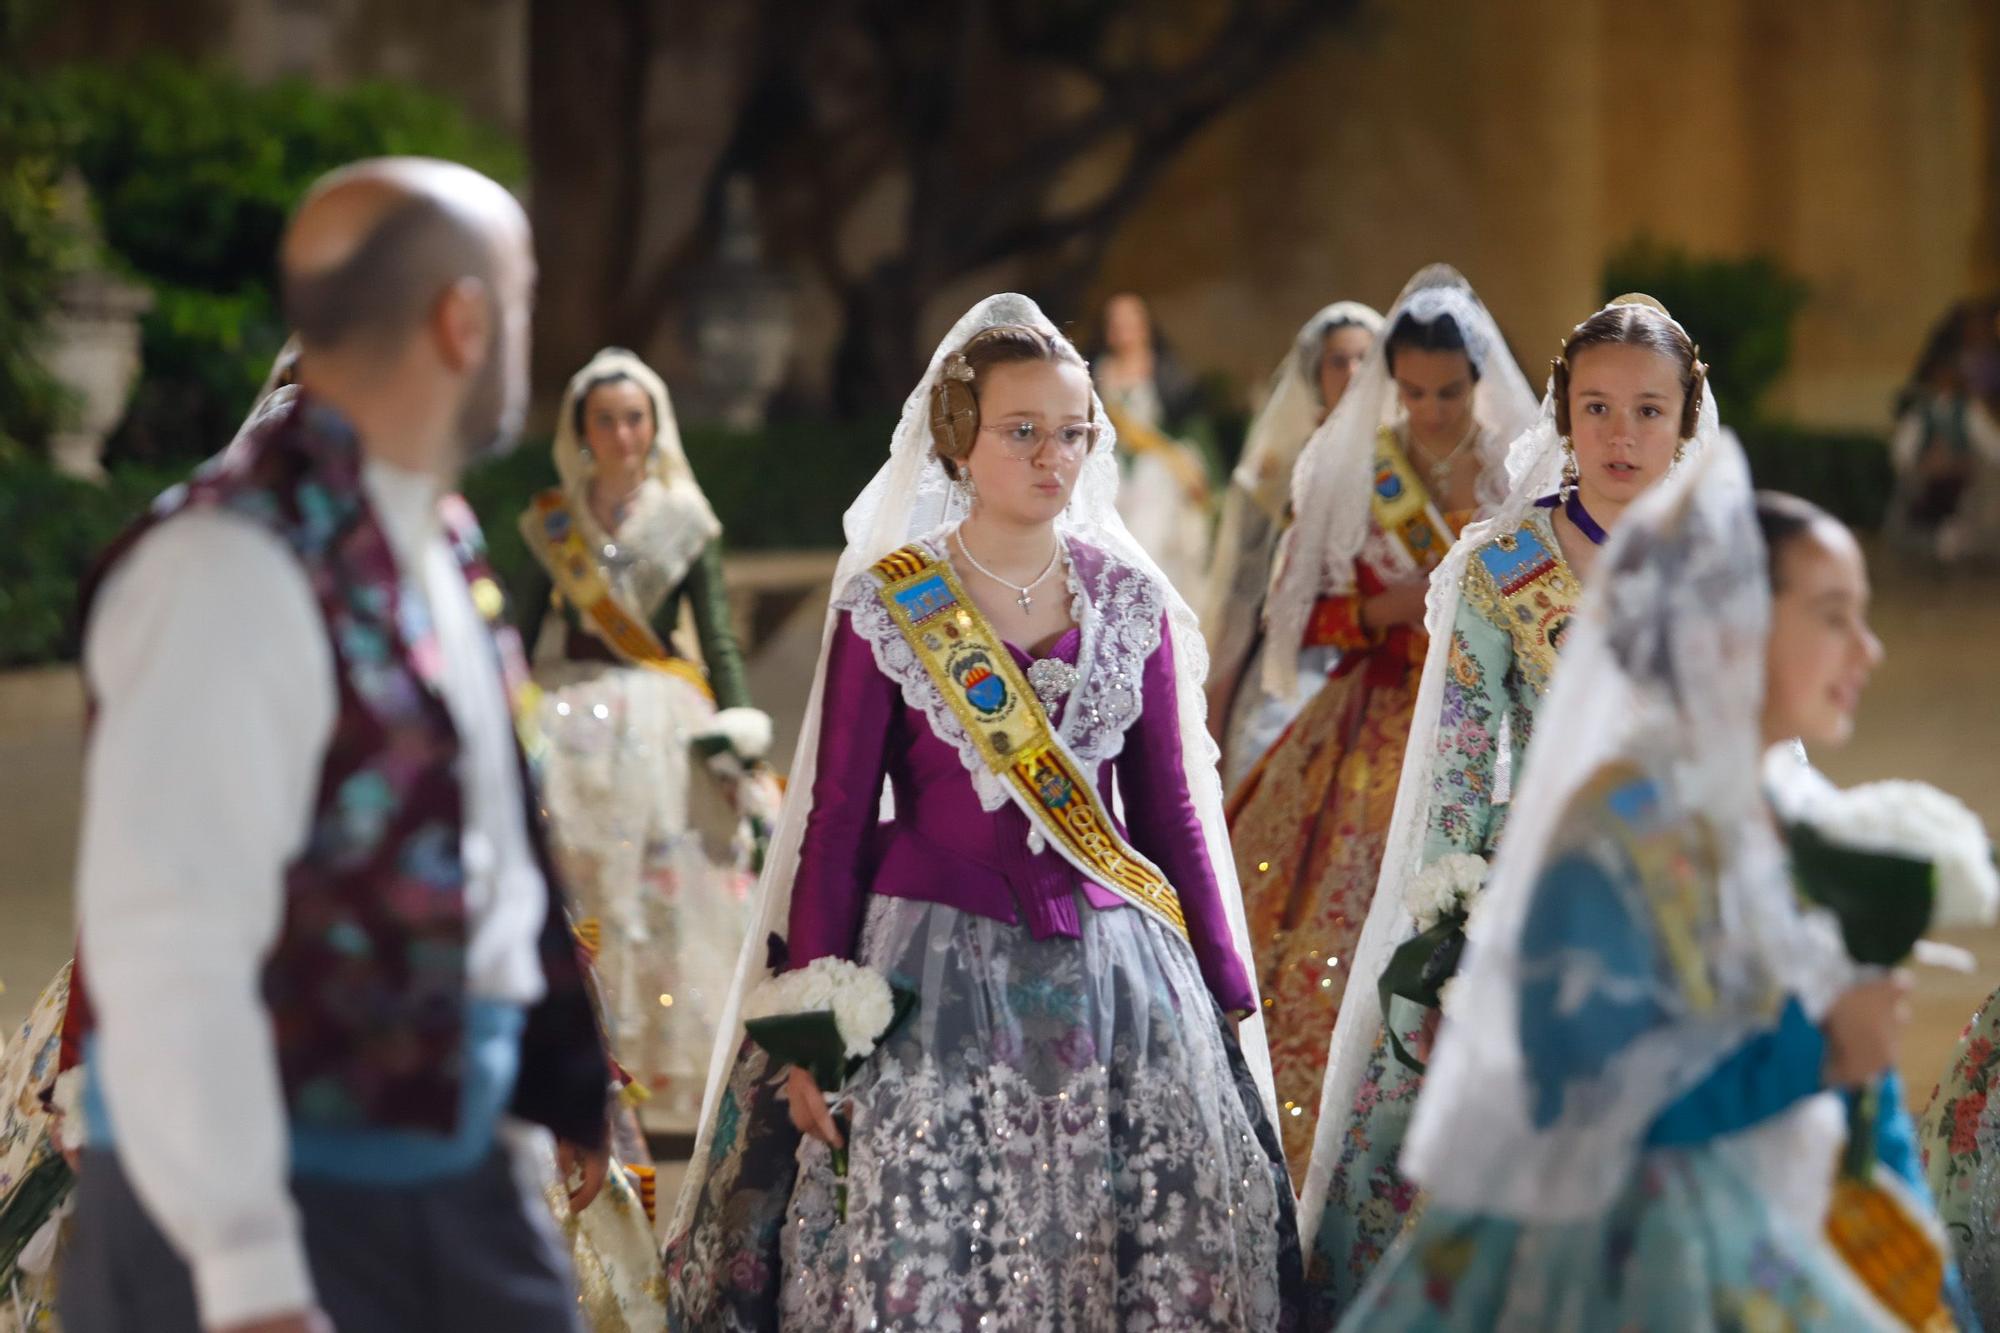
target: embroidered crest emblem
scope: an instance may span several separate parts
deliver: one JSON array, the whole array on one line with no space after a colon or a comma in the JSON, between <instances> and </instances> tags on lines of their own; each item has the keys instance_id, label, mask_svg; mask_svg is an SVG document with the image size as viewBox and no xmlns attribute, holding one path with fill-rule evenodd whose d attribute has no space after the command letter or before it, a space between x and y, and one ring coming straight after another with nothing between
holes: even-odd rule
<instances>
[{"instance_id":1,"label":"embroidered crest emblem","mask_svg":"<svg viewBox=\"0 0 2000 1333\"><path fill-rule=\"evenodd\" d=\"M991 657L981 648L969 646L953 654L948 669L969 702L985 716L995 716L1007 708L1008 696L1005 681L995 669Z\"/></svg>"}]
</instances>

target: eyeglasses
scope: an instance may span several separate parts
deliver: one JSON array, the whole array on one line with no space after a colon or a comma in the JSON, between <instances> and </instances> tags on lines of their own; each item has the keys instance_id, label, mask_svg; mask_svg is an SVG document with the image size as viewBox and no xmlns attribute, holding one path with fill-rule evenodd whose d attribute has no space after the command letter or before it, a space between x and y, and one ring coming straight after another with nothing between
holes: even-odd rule
<instances>
[{"instance_id":1,"label":"eyeglasses","mask_svg":"<svg viewBox=\"0 0 2000 1333\"><path fill-rule=\"evenodd\" d=\"M1029 459L1039 454L1045 445L1052 445L1056 453L1063 456L1079 456L1086 453L1104 438L1108 425L1102 422L1077 422L1049 429L1034 421L1020 420L981 426L981 430L997 435L1007 453L1018 459Z\"/></svg>"}]
</instances>

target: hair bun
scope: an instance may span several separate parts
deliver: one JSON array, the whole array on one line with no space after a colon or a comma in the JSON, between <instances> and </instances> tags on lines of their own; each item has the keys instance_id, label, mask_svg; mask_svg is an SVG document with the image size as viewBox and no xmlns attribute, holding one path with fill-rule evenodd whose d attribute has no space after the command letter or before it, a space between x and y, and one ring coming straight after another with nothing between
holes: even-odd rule
<instances>
[{"instance_id":1,"label":"hair bun","mask_svg":"<svg viewBox=\"0 0 2000 1333\"><path fill-rule=\"evenodd\" d=\"M1652 309L1672 319L1671 313L1665 305L1656 298L1648 294L1640 292L1631 292L1616 297L1607 303L1607 307L1614 306L1640 306Z\"/></svg>"}]
</instances>

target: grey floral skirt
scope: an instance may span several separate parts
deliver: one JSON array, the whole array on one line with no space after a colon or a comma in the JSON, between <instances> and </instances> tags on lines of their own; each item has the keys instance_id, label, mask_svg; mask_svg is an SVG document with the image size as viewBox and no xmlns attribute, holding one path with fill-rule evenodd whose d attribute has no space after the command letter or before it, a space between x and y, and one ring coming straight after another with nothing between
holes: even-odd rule
<instances>
[{"instance_id":1,"label":"grey floral skirt","mask_svg":"<svg viewBox=\"0 0 2000 1333\"><path fill-rule=\"evenodd\" d=\"M693 1329L1271 1330L1291 1327L1301 1282L1293 1203L1276 1138L1235 1042L1184 941L1137 910L1084 911L1082 937L1035 940L1022 928L931 903L874 897L864 922L860 960L919 993L918 1011L849 1085L850 1160L844 1221L827 1148L791 1130L778 1071L750 1044L739 1054L710 1147L709 1173L687 1229L668 1243L669 1327Z\"/></svg>"}]
</instances>

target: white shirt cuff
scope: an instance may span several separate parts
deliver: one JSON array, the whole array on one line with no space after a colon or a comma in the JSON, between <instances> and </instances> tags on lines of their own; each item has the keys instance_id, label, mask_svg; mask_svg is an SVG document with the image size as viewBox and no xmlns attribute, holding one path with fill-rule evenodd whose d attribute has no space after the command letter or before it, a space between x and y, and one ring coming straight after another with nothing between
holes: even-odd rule
<instances>
[{"instance_id":1,"label":"white shirt cuff","mask_svg":"<svg viewBox=\"0 0 2000 1333\"><path fill-rule=\"evenodd\" d=\"M261 1241L195 1259L190 1266L200 1315L205 1327L220 1328L313 1309L316 1299L303 1247L295 1236Z\"/></svg>"}]
</instances>

